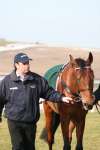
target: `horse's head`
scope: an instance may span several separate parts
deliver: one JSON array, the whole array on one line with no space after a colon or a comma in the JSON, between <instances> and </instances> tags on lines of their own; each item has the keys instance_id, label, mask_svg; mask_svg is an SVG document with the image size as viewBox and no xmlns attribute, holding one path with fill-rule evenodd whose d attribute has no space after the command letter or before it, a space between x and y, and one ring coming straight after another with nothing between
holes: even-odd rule
<instances>
[{"instance_id":1,"label":"horse's head","mask_svg":"<svg viewBox=\"0 0 100 150\"><path fill-rule=\"evenodd\" d=\"M81 100L85 110L93 109L92 108L94 100L93 92L93 88L94 74L92 68L91 70L91 65L93 61L93 57L91 52L90 52L87 60L85 60L80 58L74 59L70 54L70 61L66 68L68 68L63 70L64 73L65 71L66 76L65 78L63 73L62 74L63 78L63 82L66 86L66 90L67 88L66 92L64 88L65 93L64 93L67 97L68 95L68 94L66 95L67 92L68 93L74 97L80 97Z\"/></svg>"}]
</instances>

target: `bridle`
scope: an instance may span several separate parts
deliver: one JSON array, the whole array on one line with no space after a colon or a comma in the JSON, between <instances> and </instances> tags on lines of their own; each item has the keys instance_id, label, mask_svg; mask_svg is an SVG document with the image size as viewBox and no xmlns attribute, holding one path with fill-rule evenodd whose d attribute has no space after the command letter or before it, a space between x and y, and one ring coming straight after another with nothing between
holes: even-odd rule
<instances>
[{"instance_id":1,"label":"bridle","mask_svg":"<svg viewBox=\"0 0 100 150\"><path fill-rule=\"evenodd\" d=\"M60 81L63 88L72 98L73 96L73 99L74 103L78 102L82 102L82 99L80 95L80 92L89 91L90 91L93 90L88 87L84 89L79 89L81 90L77 89L79 90L75 93L73 93L71 89L65 82L61 77L64 70L68 68L65 68L69 65L63 65L65 66L61 69L63 70L60 70L59 75ZM89 66L85 66L83 67L76 67L74 68L77 73L77 70L90 69L92 68ZM80 77L76 79L76 85L79 85L81 80L82 75L80 75Z\"/></svg>"},{"instance_id":2,"label":"bridle","mask_svg":"<svg viewBox=\"0 0 100 150\"><path fill-rule=\"evenodd\" d=\"M78 70L89 69L87 70L91 69L91 66L85 66L83 67L77 67L75 68L76 72ZM78 90L78 93L86 91L91 91L92 89L88 87L87 88ZM82 74L82 72L80 76L77 80L76 83L78 83L79 86L80 83Z\"/></svg>"}]
</instances>

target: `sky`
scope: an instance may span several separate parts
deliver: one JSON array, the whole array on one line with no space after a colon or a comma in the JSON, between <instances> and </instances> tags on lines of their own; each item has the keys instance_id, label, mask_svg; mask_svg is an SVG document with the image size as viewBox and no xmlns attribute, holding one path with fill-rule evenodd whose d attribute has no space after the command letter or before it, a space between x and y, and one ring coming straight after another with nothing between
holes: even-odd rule
<instances>
[{"instance_id":1,"label":"sky","mask_svg":"<svg viewBox=\"0 0 100 150\"><path fill-rule=\"evenodd\" d=\"M100 0L0 0L0 38L4 38L9 40L13 40L31 42L37 42L50 43L63 44L76 47L75 46L89 48L87 47L94 48L100 48Z\"/></svg>"}]
</instances>

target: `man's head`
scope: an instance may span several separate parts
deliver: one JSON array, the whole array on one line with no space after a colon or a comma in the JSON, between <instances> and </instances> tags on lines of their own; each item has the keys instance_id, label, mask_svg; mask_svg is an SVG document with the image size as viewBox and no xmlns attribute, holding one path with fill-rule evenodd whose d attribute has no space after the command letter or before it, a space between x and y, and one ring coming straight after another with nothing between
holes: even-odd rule
<instances>
[{"instance_id":1,"label":"man's head","mask_svg":"<svg viewBox=\"0 0 100 150\"><path fill-rule=\"evenodd\" d=\"M14 61L14 65L16 69L16 71L22 74L27 74L25 73L29 72L30 68L29 61L33 59L29 58L27 54L23 53L19 53L15 56Z\"/></svg>"}]
</instances>

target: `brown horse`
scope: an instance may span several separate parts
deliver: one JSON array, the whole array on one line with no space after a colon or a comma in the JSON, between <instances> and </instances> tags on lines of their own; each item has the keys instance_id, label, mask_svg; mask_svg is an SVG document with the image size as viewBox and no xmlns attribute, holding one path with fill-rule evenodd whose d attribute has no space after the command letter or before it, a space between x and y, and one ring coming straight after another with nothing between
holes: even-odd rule
<instances>
[{"instance_id":1,"label":"brown horse","mask_svg":"<svg viewBox=\"0 0 100 150\"><path fill-rule=\"evenodd\" d=\"M93 57L91 52L90 52L87 60L85 60L80 58L74 59L70 54L70 59L69 63L65 65L61 71L59 73L57 80L57 90L61 93L68 97L68 99L72 99L73 104L68 101L68 103L64 103L64 102L56 104L57 105L56 108L54 103L52 104L48 102L44 102L44 109L46 121L47 135L48 140L49 150L52 150L52 146L54 138L54 133L52 129L53 123L53 112L54 110L59 113L60 117L61 127L62 130L64 143L63 150L71 150L71 148L72 134L75 127L76 127L76 133L77 141L76 150L83 150L83 145L82 143L83 139L83 135L84 131L86 114L87 114L88 110L92 109L93 104L94 100L93 92L93 88L94 74L91 68L91 64L93 61Z\"/></svg>"}]
</instances>

